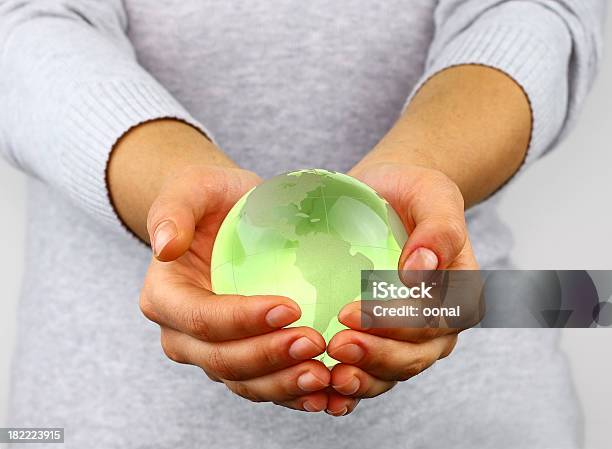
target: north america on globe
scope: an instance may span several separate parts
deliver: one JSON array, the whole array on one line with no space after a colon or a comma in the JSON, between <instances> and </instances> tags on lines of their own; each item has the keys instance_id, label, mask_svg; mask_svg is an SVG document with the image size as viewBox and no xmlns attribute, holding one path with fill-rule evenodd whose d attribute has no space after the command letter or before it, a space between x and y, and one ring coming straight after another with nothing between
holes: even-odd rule
<instances>
[{"instance_id":1,"label":"north america on globe","mask_svg":"<svg viewBox=\"0 0 612 449\"><path fill-rule=\"evenodd\" d=\"M243 196L229 212L217 235L212 254L211 273L213 291L218 294L261 295L280 295L289 297L298 303L302 311L301 318L292 326L310 326L320 332L328 342L336 333L345 328L337 319L338 312L349 302L361 299L361 270L396 269L403 245L407 238L405 228L393 208L369 186L345 174L319 169L307 169L283 174L267 180ZM321 358L327 364L334 362L324 354Z\"/></svg>"}]
</instances>

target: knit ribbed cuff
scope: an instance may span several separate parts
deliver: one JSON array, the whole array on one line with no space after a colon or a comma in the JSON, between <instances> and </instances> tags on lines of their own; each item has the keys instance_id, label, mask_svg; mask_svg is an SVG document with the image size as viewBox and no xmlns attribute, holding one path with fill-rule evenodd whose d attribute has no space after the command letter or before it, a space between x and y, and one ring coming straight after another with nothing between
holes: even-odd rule
<instances>
[{"instance_id":1,"label":"knit ribbed cuff","mask_svg":"<svg viewBox=\"0 0 612 449\"><path fill-rule=\"evenodd\" d=\"M117 81L98 84L79 88L78 102L68 105L60 135L58 137L62 150L61 159L67 190L72 197L93 216L124 234L129 234L122 224L111 203L106 181L106 170L110 154L117 141L129 130L135 126L151 120L165 118L175 118L192 125L211 138L211 134L184 109L164 88L154 82L133 83Z\"/></svg>"},{"instance_id":2,"label":"knit ribbed cuff","mask_svg":"<svg viewBox=\"0 0 612 449\"><path fill-rule=\"evenodd\" d=\"M533 123L530 143L524 166L541 155L551 146L559 133L565 119L567 108L567 68L568 56L560 53L565 46L554 45L560 39L567 39L567 33L557 26L559 33L553 32L551 37L551 28L543 27L541 31L515 23L506 25L486 23L474 25L449 42L438 52L433 51L428 62L427 69L406 103L406 107L417 91L436 73L453 66L471 64L482 65L498 69L512 78L524 91L530 103Z\"/></svg>"}]
</instances>

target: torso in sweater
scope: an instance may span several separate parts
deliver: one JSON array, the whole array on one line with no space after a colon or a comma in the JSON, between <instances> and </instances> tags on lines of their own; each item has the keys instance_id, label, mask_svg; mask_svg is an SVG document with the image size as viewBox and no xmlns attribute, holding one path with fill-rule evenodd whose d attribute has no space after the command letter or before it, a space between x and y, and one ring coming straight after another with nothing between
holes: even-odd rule
<instances>
[{"instance_id":1,"label":"torso in sweater","mask_svg":"<svg viewBox=\"0 0 612 449\"><path fill-rule=\"evenodd\" d=\"M222 385L210 382L198 368L173 364L162 355L157 327L143 318L138 309L138 292L151 253L124 236L111 235L61 195L35 180L31 181L29 246L12 387L11 423L21 426L65 426L68 447L310 448L421 447L575 447L575 406L564 360L555 348L556 334L543 331L475 330L463 333L454 355L379 398L363 401L353 415L340 419L291 411L269 404L252 404L227 392ZM350 2L292 2L263 0L228 2L126 0L130 37L140 63L213 132L218 144L243 166L266 176L298 168L317 167L345 171L361 158L391 126L423 69L433 31L434 0L396 0L366 3L355 9ZM495 216L494 205L489 201L468 213L470 230L481 265L488 268L503 264L510 247L510 236Z\"/></svg>"}]
</instances>

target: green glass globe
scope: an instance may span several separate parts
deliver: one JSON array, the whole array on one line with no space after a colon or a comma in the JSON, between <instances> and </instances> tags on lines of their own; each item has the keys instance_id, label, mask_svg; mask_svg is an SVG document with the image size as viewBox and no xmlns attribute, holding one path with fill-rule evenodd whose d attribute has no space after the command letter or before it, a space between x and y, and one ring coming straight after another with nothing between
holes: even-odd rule
<instances>
[{"instance_id":1,"label":"green glass globe","mask_svg":"<svg viewBox=\"0 0 612 449\"><path fill-rule=\"evenodd\" d=\"M292 326L309 326L321 333L328 342L334 334L345 327L337 321L337 315L344 305L361 297L361 270L397 269L400 254L407 237L403 224L391 206L370 187L348 175L319 169L310 169L279 175L261 184L243 196L230 211L222 224L214 243L211 266L212 288L218 294L263 295L283 295L295 300L301 308L303 316Z\"/></svg>"}]
</instances>

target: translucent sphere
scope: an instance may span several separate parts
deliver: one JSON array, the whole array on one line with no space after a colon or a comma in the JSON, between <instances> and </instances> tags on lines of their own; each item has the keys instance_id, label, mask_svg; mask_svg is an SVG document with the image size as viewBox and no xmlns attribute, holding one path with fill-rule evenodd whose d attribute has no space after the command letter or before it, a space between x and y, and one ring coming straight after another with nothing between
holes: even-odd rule
<instances>
[{"instance_id":1,"label":"translucent sphere","mask_svg":"<svg viewBox=\"0 0 612 449\"><path fill-rule=\"evenodd\" d=\"M211 270L213 291L220 294L261 295L283 295L295 300L302 309L302 317L292 326L310 326L317 330L329 341L334 334L345 327L337 321L337 314L347 302L359 299L361 292L361 270L397 269L401 249L407 238L405 229L396 213L388 203L367 185L347 175L319 169L310 169L279 175L261 184L243 196L231 210L222 224L213 247Z\"/></svg>"}]
</instances>

